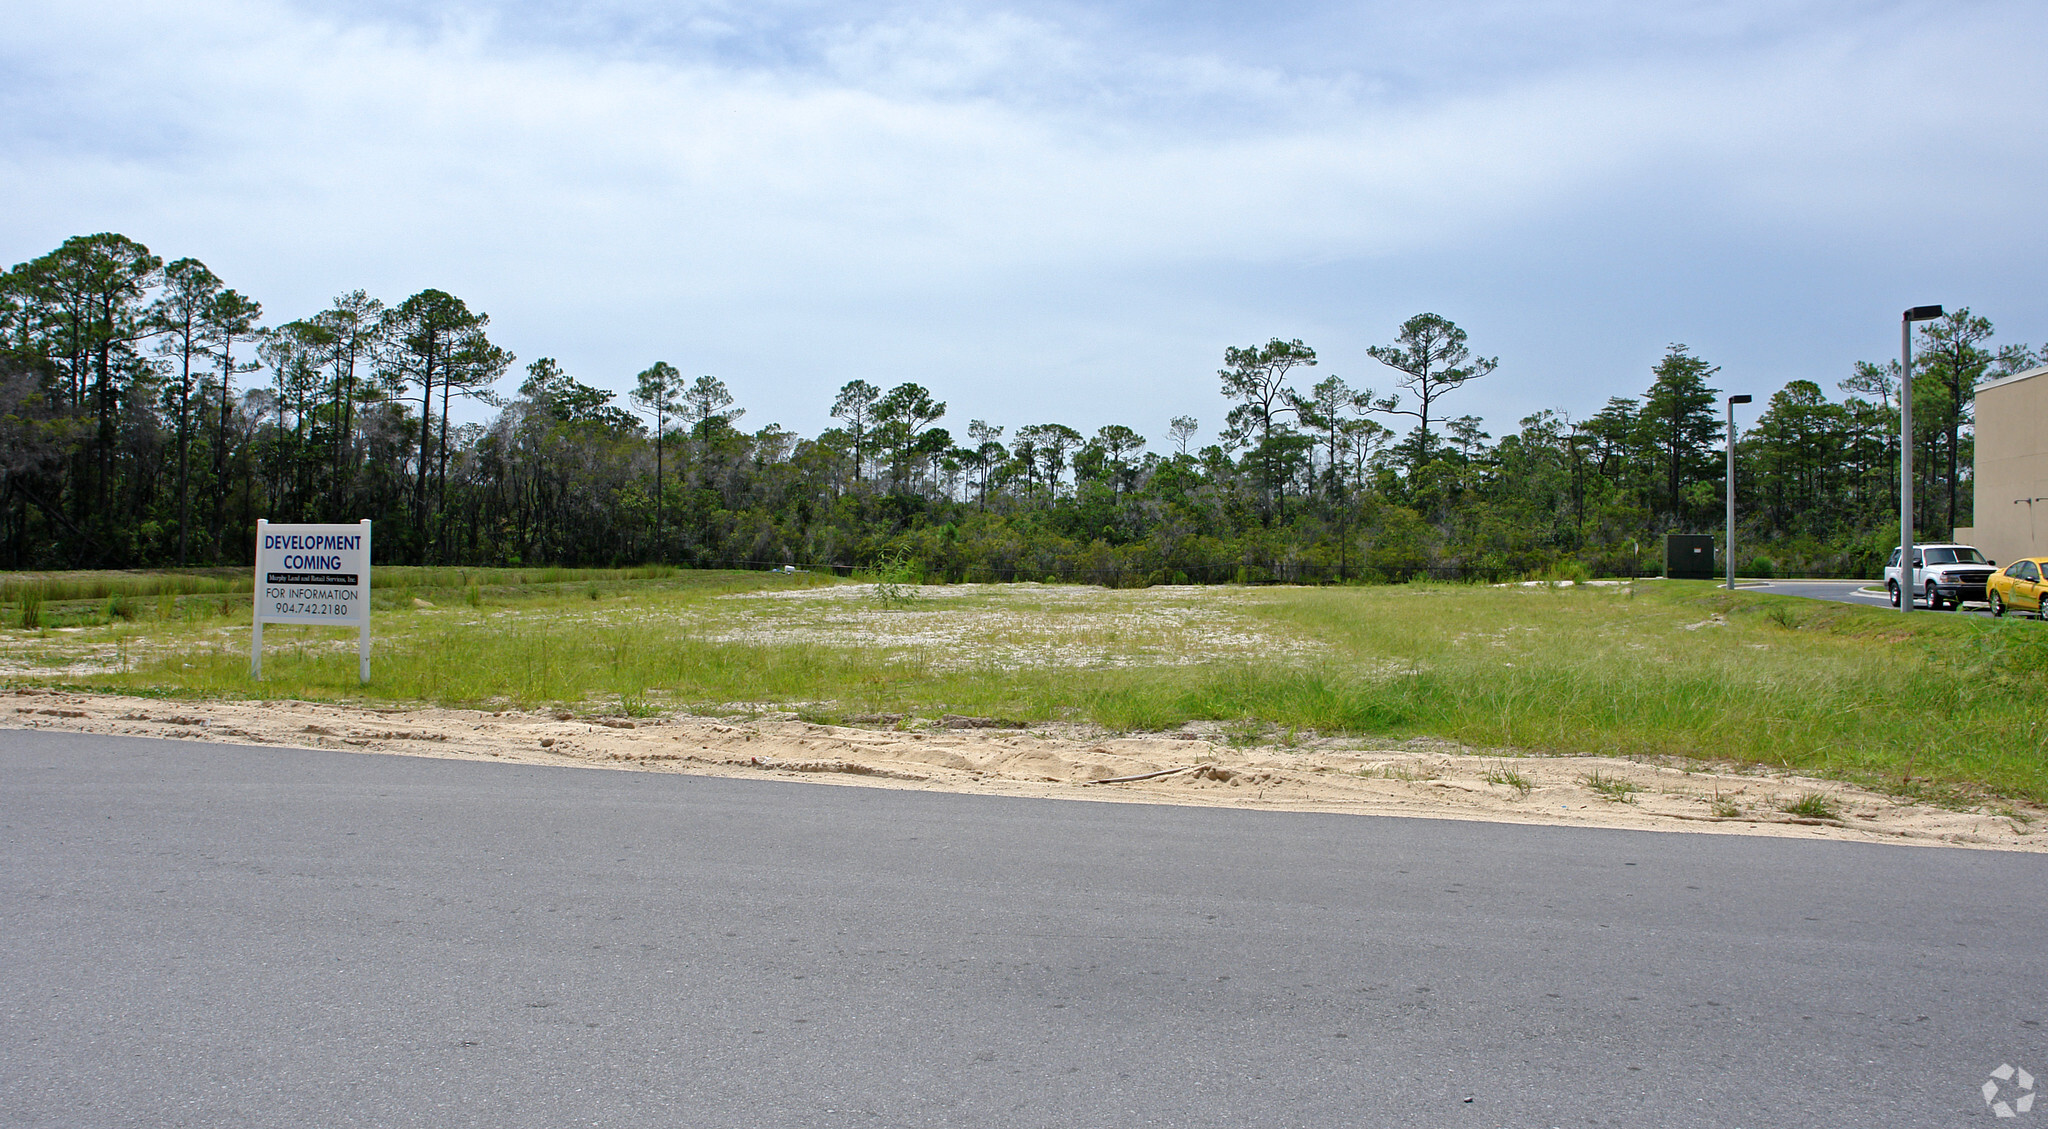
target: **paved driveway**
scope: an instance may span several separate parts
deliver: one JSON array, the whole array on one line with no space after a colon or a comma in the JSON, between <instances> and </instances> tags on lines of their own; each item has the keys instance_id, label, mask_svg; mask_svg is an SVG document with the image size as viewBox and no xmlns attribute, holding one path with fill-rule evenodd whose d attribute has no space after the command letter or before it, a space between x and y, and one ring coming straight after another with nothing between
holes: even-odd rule
<instances>
[{"instance_id":1,"label":"paved driveway","mask_svg":"<svg viewBox=\"0 0 2048 1129\"><path fill-rule=\"evenodd\" d=\"M1979 1088L2002 1063L2048 1077L2048 938L2044 856L1803 841L1051 801L0 731L0 1123L12 1126L1683 1126L1964 1125L1993 1120Z\"/></svg>"},{"instance_id":2,"label":"paved driveway","mask_svg":"<svg viewBox=\"0 0 2048 1129\"><path fill-rule=\"evenodd\" d=\"M1782 580L1762 581L1737 579L1740 590L1764 592L1870 606L1889 607L1889 601L1880 581L1858 580Z\"/></svg>"},{"instance_id":3,"label":"paved driveway","mask_svg":"<svg viewBox=\"0 0 2048 1129\"><path fill-rule=\"evenodd\" d=\"M1892 608L1881 580L1791 580L1751 581L1738 578L1737 584L1742 590L1767 592L1876 607ZM1942 615L1959 611L1964 614L1989 616L1989 606L1983 603L1968 603L1957 609L1950 609ZM1925 603L1916 601L1916 609L1925 610Z\"/></svg>"}]
</instances>

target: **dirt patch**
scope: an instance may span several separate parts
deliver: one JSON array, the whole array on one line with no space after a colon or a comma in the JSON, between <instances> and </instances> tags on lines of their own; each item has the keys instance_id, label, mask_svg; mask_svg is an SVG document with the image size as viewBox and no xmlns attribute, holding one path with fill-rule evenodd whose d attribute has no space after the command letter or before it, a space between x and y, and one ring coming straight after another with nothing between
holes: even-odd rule
<instances>
[{"instance_id":1,"label":"dirt patch","mask_svg":"<svg viewBox=\"0 0 2048 1129\"><path fill-rule=\"evenodd\" d=\"M1002 669L1189 665L1226 659L1300 657L1323 652L1322 644L1258 622L1248 611L1260 594L1250 590L1169 585L1127 590L1019 583L900 587L898 603L883 607L872 584L745 592L717 598L717 616L704 618L698 628L709 641L775 645L801 643L857 649L877 648L921 654L933 670Z\"/></svg>"},{"instance_id":2,"label":"dirt patch","mask_svg":"<svg viewBox=\"0 0 2048 1129\"><path fill-rule=\"evenodd\" d=\"M422 708L401 711L298 702L164 702L139 698L22 690L0 696L0 727L346 750L366 752L1015 796L1365 814L2048 851L2047 812L2019 805L1992 810L1957 810L1895 799L1836 783L1788 775L1703 770L1613 758L1489 756L1445 742L1413 741L1382 749L1328 740L1297 747L1238 747L1201 730L1119 737L1062 725L1021 729L903 720L904 728L875 729L813 724L783 713L744 720L694 716L636 719Z\"/></svg>"}]
</instances>

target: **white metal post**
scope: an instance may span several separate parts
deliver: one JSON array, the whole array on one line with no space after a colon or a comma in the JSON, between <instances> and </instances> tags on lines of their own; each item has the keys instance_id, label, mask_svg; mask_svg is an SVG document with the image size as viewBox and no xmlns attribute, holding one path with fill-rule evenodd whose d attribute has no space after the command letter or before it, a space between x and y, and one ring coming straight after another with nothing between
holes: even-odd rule
<instances>
[{"instance_id":1,"label":"white metal post","mask_svg":"<svg viewBox=\"0 0 2048 1129\"><path fill-rule=\"evenodd\" d=\"M262 544L267 520L258 518L257 525L253 569L252 613L251 676L253 680L260 681L262 677L261 664L263 629L262 609L263 603Z\"/></svg>"},{"instance_id":2,"label":"white metal post","mask_svg":"<svg viewBox=\"0 0 2048 1129\"><path fill-rule=\"evenodd\" d=\"M360 522L363 538L362 571L358 578L358 604L361 620L359 627L359 681L365 685L370 681L371 615L370 597L371 593L371 521L363 518Z\"/></svg>"}]
</instances>

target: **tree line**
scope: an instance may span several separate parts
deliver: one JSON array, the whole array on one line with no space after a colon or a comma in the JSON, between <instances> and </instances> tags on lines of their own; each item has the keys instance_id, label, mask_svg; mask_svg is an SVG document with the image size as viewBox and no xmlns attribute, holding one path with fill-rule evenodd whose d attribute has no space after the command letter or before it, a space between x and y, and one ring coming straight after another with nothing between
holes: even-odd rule
<instances>
[{"instance_id":1,"label":"tree line","mask_svg":"<svg viewBox=\"0 0 2048 1129\"><path fill-rule=\"evenodd\" d=\"M633 378L624 403L544 357L524 365L490 338L488 316L433 288L391 304L357 289L296 320L267 322L263 306L190 257L167 262L125 235L83 235L0 276L0 566L16 569L246 564L257 518L288 522L376 520L379 560L392 563L868 566L887 558L945 579L1079 578L1111 582L1392 579L1420 574L1627 573L1643 567L1661 533L1717 531L1723 490L1718 368L1683 345L1670 345L1638 397L1616 397L1587 419L1541 410L1496 438L1478 416L1452 414L1459 389L1498 370L1450 319L1419 313L1370 350L1380 389L1317 373L1316 350L1298 339L1226 348L1215 380L1226 405L1218 442L1198 446L1199 419L1174 415L1157 443L1138 427L970 421L955 435L948 406L921 385L848 382L829 401L834 425L809 438L772 424L750 431L730 386L656 360ZM1745 567L1782 571L1869 573L1895 534L1898 363L1853 363L1831 397L1816 381L1793 380L1772 396L1737 441ZM2039 364L2037 350L1994 343L1991 323L1965 309L1919 328L1914 395L1918 522L1933 537L1970 523L1971 393L1980 380ZM459 401L488 404L488 423L455 423Z\"/></svg>"}]
</instances>

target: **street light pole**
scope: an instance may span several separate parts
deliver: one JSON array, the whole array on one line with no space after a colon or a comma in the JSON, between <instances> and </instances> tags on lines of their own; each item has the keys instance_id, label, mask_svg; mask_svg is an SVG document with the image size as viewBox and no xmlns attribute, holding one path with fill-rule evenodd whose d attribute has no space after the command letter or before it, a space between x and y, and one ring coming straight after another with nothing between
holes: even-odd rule
<instances>
[{"instance_id":1,"label":"street light pole","mask_svg":"<svg viewBox=\"0 0 2048 1129\"><path fill-rule=\"evenodd\" d=\"M1731 592L1735 590L1735 478L1733 405L1752 403L1752 396L1744 394L1727 396L1726 407L1726 424L1724 433L1726 448L1726 587Z\"/></svg>"},{"instance_id":2,"label":"street light pole","mask_svg":"<svg viewBox=\"0 0 2048 1129\"><path fill-rule=\"evenodd\" d=\"M1913 561L1914 551L1912 448L1912 370L1910 336L1912 324L1919 321L1929 321L1945 316L1941 305L1911 307L1902 314L1902 338L1900 404L1901 419L1900 556L1900 589L1899 610L1910 613L1917 584Z\"/></svg>"}]
</instances>

